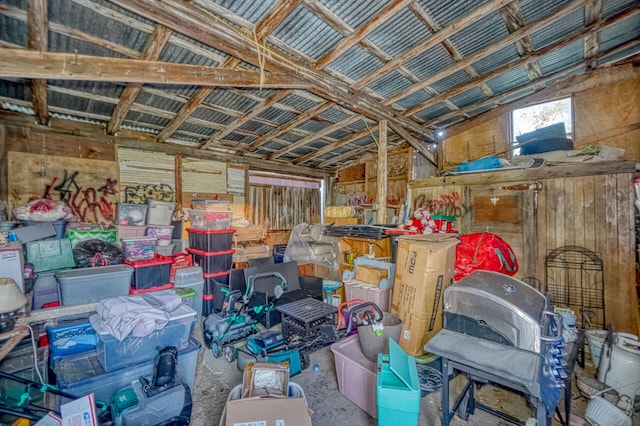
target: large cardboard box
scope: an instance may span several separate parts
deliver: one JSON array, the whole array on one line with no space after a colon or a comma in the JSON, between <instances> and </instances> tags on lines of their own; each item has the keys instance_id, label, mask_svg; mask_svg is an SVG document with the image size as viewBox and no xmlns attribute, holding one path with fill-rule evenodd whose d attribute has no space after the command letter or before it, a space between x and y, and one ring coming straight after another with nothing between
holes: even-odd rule
<instances>
[{"instance_id":1,"label":"large cardboard box","mask_svg":"<svg viewBox=\"0 0 640 426\"><path fill-rule=\"evenodd\" d=\"M424 353L424 345L429 340L442 328L443 320L443 292L453 281L455 258L455 250L458 240L452 237L441 234L433 234L421 236L403 237L398 238L395 279L393 286L391 312L402 319L403 323L399 344L409 355L420 355Z\"/></svg>"},{"instance_id":2,"label":"large cardboard box","mask_svg":"<svg viewBox=\"0 0 640 426\"><path fill-rule=\"evenodd\" d=\"M10 278L14 280L23 293L25 291L24 278L24 265L25 267L24 257L21 244L12 242L7 245L0 248L0 276L4 278Z\"/></svg>"},{"instance_id":3,"label":"large cardboard box","mask_svg":"<svg viewBox=\"0 0 640 426\"><path fill-rule=\"evenodd\" d=\"M252 398L227 401L226 426L239 425L283 426L311 426L311 418L304 398Z\"/></svg>"}]
</instances>

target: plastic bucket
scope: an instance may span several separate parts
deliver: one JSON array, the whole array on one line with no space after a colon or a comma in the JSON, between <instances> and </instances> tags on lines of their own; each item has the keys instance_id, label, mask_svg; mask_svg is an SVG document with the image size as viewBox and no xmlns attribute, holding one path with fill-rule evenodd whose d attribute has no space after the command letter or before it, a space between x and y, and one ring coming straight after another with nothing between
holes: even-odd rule
<instances>
[{"instance_id":1,"label":"plastic bucket","mask_svg":"<svg viewBox=\"0 0 640 426\"><path fill-rule=\"evenodd\" d=\"M389 337L398 342L401 334L402 326L402 320L397 316L387 312L383 312L383 317L381 322L383 326L382 333L376 333L371 325L365 326L358 328L358 334L361 348L364 355L370 360L377 362L377 355L380 353L388 353L389 343Z\"/></svg>"},{"instance_id":2,"label":"plastic bucket","mask_svg":"<svg viewBox=\"0 0 640 426\"><path fill-rule=\"evenodd\" d=\"M586 330L585 333L588 343L590 355L592 361L596 367L599 366L602 347L606 336L607 332L606 330Z\"/></svg>"}]
</instances>

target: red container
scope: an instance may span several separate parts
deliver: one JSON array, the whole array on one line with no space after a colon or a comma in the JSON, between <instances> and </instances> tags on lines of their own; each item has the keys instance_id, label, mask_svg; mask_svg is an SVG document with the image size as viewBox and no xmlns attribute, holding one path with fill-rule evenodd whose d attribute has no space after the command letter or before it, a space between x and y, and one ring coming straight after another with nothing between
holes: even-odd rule
<instances>
[{"instance_id":1,"label":"red container","mask_svg":"<svg viewBox=\"0 0 640 426\"><path fill-rule=\"evenodd\" d=\"M234 250L221 251L217 252L204 252L190 247L186 249L188 253L192 254L194 262L202 268L204 274L218 273L228 271L231 269Z\"/></svg>"},{"instance_id":2,"label":"red container","mask_svg":"<svg viewBox=\"0 0 640 426\"><path fill-rule=\"evenodd\" d=\"M130 288L130 295L135 295L147 293L157 291L170 289L174 287L174 283L168 283L168 284L152 287L151 287L147 289L142 289L138 290L134 288Z\"/></svg>"},{"instance_id":3,"label":"red container","mask_svg":"<svg viewBox=\"0 0 640 426\"><path fill-rule=\"evenodd\" d=\"M172 263L170 273L170 280L174 281L177 269L193 267L193 259L190 254L182 253L177 253L169 256L172 260Z\"/></svg>"},{"instance_id":4,"label":"red container","mask_svg":"<svg viewBox=\"0 0 640 426\"><path fill-rule=\"evenodd\" d=\"M170 283L170 272L173 261L172 257L167 257L156 254L153 259L136 261L131 261L125 260L124 263L134 268L132 282L132 289L137 290L150 289L156 287L163 286Z\"/></svg>"},{"instance_id":5,"label":"red container","mask_svg":"<svg viewBox=\"0 0 640 426\"><path fill-rule=\"evenodd\" d=\"M215 252L231 250L233 242L233 235L235 231L231 229L227 230L207 230L201 229L189 228L187 229L189 236L189 247L206 252Z\"/></svg>"},{"instance_id":6,"label":"red container","mask_svg":"<svg viewBox=\"0 0 640 426\"><path fill-rule=\"evenodd\" d=\"M221 284L225 286L229 286L230 271L225 271L217 273L203 273L203 277L205 281L204 285L205 293L207 288L213 288L213 283L215 282Z\"/></svg>"}]
</instances>

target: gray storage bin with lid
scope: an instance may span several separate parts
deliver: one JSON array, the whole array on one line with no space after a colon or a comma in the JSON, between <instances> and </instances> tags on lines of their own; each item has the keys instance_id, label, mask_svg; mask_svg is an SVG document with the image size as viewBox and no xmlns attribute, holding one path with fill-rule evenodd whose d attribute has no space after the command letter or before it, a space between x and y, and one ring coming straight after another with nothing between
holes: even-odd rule
<instances>
[{"instance_id":1,"label":"gray storage bin with lid","mask_svg":"<svg viewBox=\"0 0 640 426\"><path fill-rule=\"evenodd\" d=\"M200 323L202 315L204 281L202 267L197 266L187 268L183 268L176 270L174 281L174 286L180 288L190 288L197 292L192 308L197 312L197 323Z\"/></svg>"},{"instance_id":2,"label":"gray storage bin with lid","mask_svg":"<svg viewBox=\"0 0 640 426\"><path fill-rule=\"evenodd\" d=\"M55 275L58 285L59 298L61 306L70 306L98 302L103 299L112 297L125 296L129 294L133 272L133 267L126 265L120 264L99 267L81 268L61 271L57 271Z\"/></svg>"}]
</instances>

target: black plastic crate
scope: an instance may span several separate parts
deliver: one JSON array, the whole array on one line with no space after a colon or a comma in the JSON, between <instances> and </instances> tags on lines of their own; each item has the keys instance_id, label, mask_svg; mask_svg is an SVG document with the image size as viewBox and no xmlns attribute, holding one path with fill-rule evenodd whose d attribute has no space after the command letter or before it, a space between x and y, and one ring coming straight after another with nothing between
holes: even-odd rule
<instances>
[{"instance_id":1,"label":"black plastic crate","mask_svg":"<svg viewBox=\"0 0 640 426\"><path fill-rule=\"evenodd\" d=\"M337 307L312 298L305 298L289 303L280 306L276 306L276 310L281 313L282 331L284 337L288 339L294 336L304 339L312 337L318 334L320 326L328 324L330 325L335 324L335 316L337 312Z\"/></svg>"},{"instance_id":2,"label":"black plastic crate","mask_svg":"<svg viewBox=\"0 0 640 426\"><path fill-rule=\"evenodd\" d=\"M213 274L228 271L231 269L234 250L230 250L217 252L206 252L189 247L185 250L193 256L194 263L200 266L203 270L203 274Z\"/></svg>"},{"instance_id":3,"label":"black plastic crate","mask_svg":"<svg viewBox=\"0 0 640 426\"><path fill-rule=\"evenodd\" d=\"M204 282L204 288L210 288L207 286L212 286L214 282L227 286L229 286L230 280L230 271L222 271L224 272L217 273L203 274Z\"/></svg>"},{"instance_id":4,"label":"black plastic crate","mask_svg":"<svg viewBox=\"0 0 640 426\"><path fill-rule=\"evenodd\" d=\"M125 261L124 263L134 268L132 282L132 288L136 290L141 290L164 286L170 283L170 277L172 258L156 254L153 259L134 261Z\"/></svg>"},{"instance_id":5,"label":"black plastic crate","mask_svg":"<svg viewBox=\"0 0 640 426\"><path fill-rule=\"evenodd\" d=\"M189 247L205 252L215 252L232 250L234 230L209 230L189 228L188 227Z\"/></svg>"}]
</instances>

